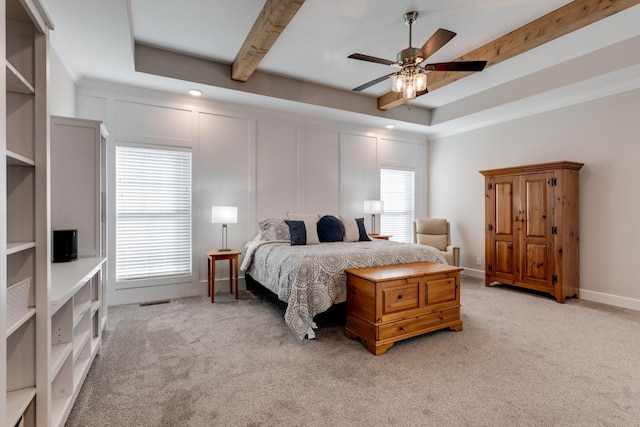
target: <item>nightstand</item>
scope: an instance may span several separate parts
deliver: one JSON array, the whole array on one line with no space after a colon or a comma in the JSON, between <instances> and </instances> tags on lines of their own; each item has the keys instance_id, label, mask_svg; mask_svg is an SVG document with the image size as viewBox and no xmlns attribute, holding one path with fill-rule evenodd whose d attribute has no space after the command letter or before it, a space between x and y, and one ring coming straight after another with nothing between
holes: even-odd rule
<instances>
[{"instance_id":1,"label":"nightstand","mask_svg":"<svg viewBox=\"0 0 640 427\"><path fill-rule=\"evenodd\" d=\"M389 240L390 237L392 237L392 235L371 234L370 234L369 233L369 237L374 239L385 240Z\"/></svg>"},{"instance_id":2,"label":"nightstand","mask_svg":"<svg viewBox=\"0 0 640 427\"><path fill-rule=\"evenodd\" d=\"M215 287L215 265L216 261L225 260L229 260L230 284L230 293L233 292L233 285L235 280L235 298L238 299L238 280L239 270L238 257L241 252L233 249L231 250L216 250L204 251L208 259L208 290L211 297L211 303L214 303Z\"/></svg>"}]
</instances>

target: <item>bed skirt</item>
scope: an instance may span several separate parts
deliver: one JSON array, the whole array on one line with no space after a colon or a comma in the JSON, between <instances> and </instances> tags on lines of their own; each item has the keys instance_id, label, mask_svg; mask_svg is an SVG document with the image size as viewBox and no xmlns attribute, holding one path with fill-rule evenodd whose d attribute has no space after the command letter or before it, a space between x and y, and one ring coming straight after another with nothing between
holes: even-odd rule
<instances>
[{"instance_id":1,"label":"bed skirt","mask_svg":"<svg viewBox=\"0 0 640 427\"><path fill-rule=\"evenodd\" d=\"M346 302L331 305L331 307L326 311L315 315L314 321L318 327L325 327L339 325L344 326L346 323ZM288 305L286 302L279 299L276 294L264 286L256 280L249 274L245 272L245 281L247 290L253 292L254 294L262 296L275 304L284 312Z\"/></svg>"}]
</instances>

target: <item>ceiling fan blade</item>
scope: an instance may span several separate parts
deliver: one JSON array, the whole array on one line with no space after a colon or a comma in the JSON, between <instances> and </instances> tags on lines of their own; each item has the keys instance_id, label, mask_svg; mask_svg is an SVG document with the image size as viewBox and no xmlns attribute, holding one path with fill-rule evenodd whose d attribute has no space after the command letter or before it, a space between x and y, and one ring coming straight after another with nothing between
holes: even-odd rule
<instances>
[{"instance_id":1,"label":"ceiling fan blade","mask_svg":"<svg viewBox=\"0 0 640 427\"><path fill-rule=\"evenodd\" d=\"M378 78L364 84L353 89L351 90L354 91L361 91L381 82L384 81L396 73L395 72Z\"/></svg>"},{"instance_id":2,"label":"ceiling fan blade","mask_svg":"<svg viewBox=\"0 0 640 427\"><path fill-rule=\"evenodd\" d=\"M451 62L439 63L427 64L423 67L429 71L449 71L470 72L474 72L481 71L485 68L487 61L461 61L457 62Z\"/></svg>"},{"instance_id":3,"label":"ceiling fan blade","mask_svg":"<svg viewBox=\"0 0 640 427\"><path fill-rule=\"evenodd\" d=\"M348 58L361 60L371 62L377 63L385 65L397 65L396 61L392 61L367 55L356 53L349 55Z\"/></svg>"},{"instance_id":4,"label":"ceiling fan blade","mask_svg":"<svg viewBox=\"0 0 640 427\"><path fill-rule=\"evenodd\" d=\"M428 39L422 47L419 52L419 56L425 60L433 54L447 43L454 37L456 36L456 33L445 29L440 28Z\"/></svg>"}]
</instances>

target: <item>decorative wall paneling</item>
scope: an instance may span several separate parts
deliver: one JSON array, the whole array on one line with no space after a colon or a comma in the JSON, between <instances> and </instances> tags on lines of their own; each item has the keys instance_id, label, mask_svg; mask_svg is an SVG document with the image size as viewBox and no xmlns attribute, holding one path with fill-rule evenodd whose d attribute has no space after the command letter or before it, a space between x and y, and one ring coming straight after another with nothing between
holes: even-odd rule
<instances>
[{"instance_id":1,"label":"decorative wall paneling","mask_svg":"<svg viewBox=\"0 0 640 427\"><path fill-rule=\"evenodd\" d=\"M242 250L245 244L257 235L257 222L268 217L283 217L287 211L363 216L363 200L379 197L379 169L382 164L416 169L416 215L426 215L426 185L417 181L426 178L426 140L420 136L329 121L269 110L192 98L97 82L78 89L78 110L81 117L104 120L111 133L108 150L112 159L116 143L172 144L191 148L193 155L194 220L193 227L194 278L191 284L163 284L146 289L121 289L113 283L109 284L111 303L123 303L147 300L152 295L154 299L202 294L206 293L207 266L203 251L220 246L221 227L210 222L210 206L215 203L238 206L238 223L229 225L228 232L229 246ZM228 270L221 267L219 281L228 279Z\"/></svg>"}]
</instances>

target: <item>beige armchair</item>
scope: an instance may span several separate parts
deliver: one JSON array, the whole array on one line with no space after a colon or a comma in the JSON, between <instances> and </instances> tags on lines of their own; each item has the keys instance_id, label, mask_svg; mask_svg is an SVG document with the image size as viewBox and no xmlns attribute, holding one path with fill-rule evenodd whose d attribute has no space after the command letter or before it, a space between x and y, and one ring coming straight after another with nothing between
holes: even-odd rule
<instances>
[{"instance_id":1,"label":"beige armchair","mask_svg":"<svg viewBox=\"0 0 640 427\"><path fill-rule=\"evenodd\" d=\"M460 262L460 247L451 245L450 230L450 223L445 219L427 218L429 219L416 219L413 223L413 242L417 244L422 244L432 246L441 251L446 260L449 265L459 266Z\"/></svg>"}]
</instances>

